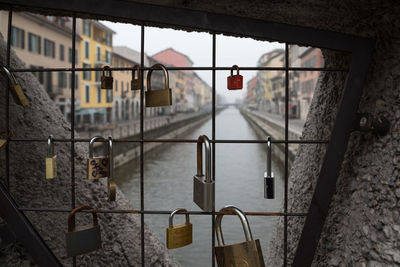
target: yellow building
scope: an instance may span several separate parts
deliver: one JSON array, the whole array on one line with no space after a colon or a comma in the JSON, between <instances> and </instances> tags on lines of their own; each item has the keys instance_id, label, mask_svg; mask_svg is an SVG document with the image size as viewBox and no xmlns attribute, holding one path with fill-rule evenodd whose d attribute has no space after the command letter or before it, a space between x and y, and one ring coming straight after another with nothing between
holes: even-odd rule
<instances>
[{"instance_id":1,"label":"yellow building","mask_svg":"<svg viewBox=\"0 0 400 267\"><path fill-rule=\"evenodd\" d=\"M77 116L77 122L96 124L101 124L107 122L111 122L112 118L113 94L113 90L105 90L100 88L102 72L97 72L83 71L81 75L79 107L76 112ZM80 56L81 67L85 68L102 67L106 65L111 65L112 51L112 40L114 32L109 28L98 21L90 20L82 20L80 18L77 22L77 29L82 39L80 50L81 51Z\"/></svg>"}]
</instances>

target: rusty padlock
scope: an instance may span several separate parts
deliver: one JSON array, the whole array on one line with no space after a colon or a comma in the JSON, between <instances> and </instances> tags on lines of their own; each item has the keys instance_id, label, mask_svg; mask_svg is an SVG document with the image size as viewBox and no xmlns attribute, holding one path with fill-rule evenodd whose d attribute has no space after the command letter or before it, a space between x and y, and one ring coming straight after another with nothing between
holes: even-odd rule
<instances>
[{"instance_id":1,"label":"rusty padlock","mask_svg":"<svg viewBox=\"0 0 400 267\"><path fill-rule=\"evenodd\" d=\"M70 257L77 256L83 254L88 253L101 248L101 235L100 226L98 225L98 221L97 214L94 209L88 206L79 206L73 210L69 215L68 220L68 231L66 234L66 244L67 256ZM74 227L74 223L75 213L82 210L92 210L93 224L79 227Z\"/></svg>"},{"instance_id":2,"label":"rusty padlock","mask_svg":"<svg viewBox=\"0 0 400 267\"><path fill-rule=\"evenodd\" d=\"M103 144L104 150L104 155L101 157L94 157L94 143L98 140L103 140L105 139L101 136L96 136L92 138L91 139L89 143L89 157L87 161L87 178L90 179L97 179L107 177L109 176L109 157L107 149L108 148L107 144Z\"/></svg>"},{"instance_id":3,"label":"rusty padlock","mask_svg":"<svg viewBox=\"0 0 400 267\"><path fill-rule=\"evenodd\" d=\"M187 212L187 210L182 208L178 208L171 213L169 219L169 226L166 230L167 242L167 248L169 249L173 249L182 247L188 245L192 243L192 223L190 223L189 214L186 214L186 222L182 224L178 224L174 225L173 223L173 219L174 215L180 212Z\"/></svg>"},{"instance_id":4,"label":"rusty padlock","mask_svg":"<svg viewBox=\"0 0 400 267\"><path fill-rule=\"evenodd\" d=\"M56 155L54 155L54 148L53 135L50 135L48 138L47 151L47 156L45 160L46 166L46 179L51 179L55 178L57 174L56 161Z\"/></svg>"},{"instance_id":5,"label":"rusty padlock","mask_svg":"<svg viewBox=\"0 0 400 267\"><path fill-rule=\"evenodd\" d=\"M142 86L142 81L141 77L140 68L138 65L135 65L132 71L131 89L132 90L141 90ZM137 72L137 77L136 77L135 73L136 74Z\"/></svg>"},{"instance_id":6,"label":"rusty padlock","mask_svg":"<svg viewBox=\"0 0 400 267\"><path fill-rule=\"evenodd\" d=\"M169 77L168 72L165 67L161 64L156 64L152 66L147 75L147 90L145 93L145 106L147 107L151 107L168 106L172 105L172 91L169 87ZM164 89L156 90L151 91L151 76L153 69L153 68L157 68L161 69L164 73L164 81L165 87Z\"/></svg>"},{"instance_id":7,"label":"rusty padlock","mask_svg":"<svg viewBox=\"0 0 400 267\"><path fill-rule=\"evenodd\" d=\"M231 69L231 75L227 77L227 86L229 90L235 90L242 89L243 87L243 76L241 75L239 75L239 68L237 65L233 65ZM235 69L237 70L237 74L235 75L233 75L233 70Z\"/></svg>"},{"instance_id":8,"label":"rusty padlock","mask_svg":"<svg viewBox=\"0 0 400 267\"><path fill-rule=\"evenodd\" d=\"M221 228L221 223L223 214L218 214L216 218L215 228L218 244L215 248L215 254L218 266L221 267L237 267L242 266L261 267L265 267L265 265L259 240L253 240L252 234L250 228L248 221L244 213L239 209L233 206L226 206L219 211L222 212L232 212L238 216L242 224L245 235L246 240L247 241L230 245L225 245Z\"/></svg>"},{"instance_id":9,"label":"rusty padlock","mask_svg":"<svg viewBox=\"0 0 400 267\"><path fill-rule=\"evenodd\" d=\"M23 92L22 88L21 87L17 82L13 74L11 74L7 68L3 66L2 67L3 71L4 71L8 78L12 88L11 88L10 92L16 104L23 106L25 106L29 103Z\"/></svg>"},{"instance_id":10,"label":"rusty padlock","mask_svg":"<svg viewBox=\"0 0 400 267\"><path fill-rule=\"evenodd\" d=\"M111 201L115 201L116 199L116 186L114 174L114 164L113 151L113 147L112 136L109 136L108 148L109 158L109 171L108 184L107 182L108 188L108 200Z\"/></svg>"},{"instance_id":11,"label":"rusty padlock","mask_svg":"<svg viewBox=\"0 0 400 267\"><path fill-rule=\"evenodd\" d=\"M101 89L105 89L112 90L113 88L113 79L111 69L109 66L104 66L101 78ZM108 73L108 75L105 74Z\"/></svg>"}]
</instances>

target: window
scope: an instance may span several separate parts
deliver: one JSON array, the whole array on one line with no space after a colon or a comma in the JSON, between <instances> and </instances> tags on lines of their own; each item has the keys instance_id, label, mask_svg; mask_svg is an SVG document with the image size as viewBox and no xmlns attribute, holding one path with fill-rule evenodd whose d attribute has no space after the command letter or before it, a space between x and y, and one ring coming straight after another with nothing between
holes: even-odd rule
<instances>
[{"instance_id":1,"label":"window","mask_svg":"<svg viewBox=\"0 0 400 267\"><path fill-rule=\"evenodd\" d=\"M84 43L84 48L85 58L89 58L89 42L85 40Z\"/></svg>"},{"instance_id":2,"label":"window","mask_svg":"<svg viewBox=\"0 0 400 267\"><path fill-rule=\"evenodd\" d=\"M106 52L105 57L107 58L105 58L106 62L111 64L111 55L110 51L106 50Z\"/></svg>"},{"instance_id":3,"label":"window","mask_svg":"<svg viewBox=\"0 0 400 267\"><path fill-rule=\"evenodd\" d=\"M24 30L21 29L13 26L11 28L11 45L15 47L20 47L18 48L24 49L25 43L25 34Z\"/></svg>"},{"instance_id":4,"label":"window","mask_svg":"<svg viewBox=\"0 0 400 267\"><path fill-rule=\"evenodd\" d=\"M44 76L43 72L32 72L33 75L38 79L39 83L43 85L44 83ZM30 68L33 69L43 69L43 67L38 66L30 65Z\"/></svg>"},{"instance_id":5,"label":"window","mask_svg":"<svg viewBox=\"0 0 400 267\"><path fill-rule=\"evenodd\" d=\"M60 60L63 61L64 61L64 45L62 44L60 44L59 49Z\"/></svg>"},{"instance_id":6,"label":"window","mask_svg":"<svg viewBox=\"0 0 400 267\"><path fill-rule=\"evenodd\" d=\"M118 93L118 82L119 81L115 80L115 89Z\"/></svg>"},{"instance_id":7,"label":"window","mask_svg":"<svg viewBox=\"0 0 400 267\"><path fill-rule=\"evenodd\" d=\"M88 21L84 20L83 23L83 34L89 37L91 36L91 23Z\"/></svg>"},{"instance_id":8,"label":"window","mask_svg":"<svg viewBox=\"0 0 400 267\"><path fill-rule=\"evenodd\" d=\"M58 87L61 88L66 88L67 86L67 76L65 72L58 72Z\"/></svg>"},{"instance_id":9,"label":"window","mask_svg":"<svg viewBox=\"0 0 400 267\"><path fill-rule=\"evenodd\" d=\"M45 38L44 41L44 55L48 57L52 57L55 58L55 45L54 41L49 40Z\"/></svg>"},{"instance_id":10,"label":"window","mask_svg":"<svg viewBox=\"0 0 400 267\"><path fill-rule=\"evenodd\" d=\"M96 53L97 61L100 61L101 59L101 47L97 46L96 49Z\"/></svg>"},{"instance_id":11,"label":"window","mask_svg":"<svg viewBox=\"0 0 400 267\"><path fill-rule=\"evenodd\" d=\"M97 88L97 102L100 103L101 103L102 99L101 101L101 91L102 91L99 85Z\"/></svg>"},{"instance_id":12,"label":"window","mask_svg":"<svg viewBox=\"0 0 400 267\"><path fill-rule=\"evenodd\" d=\"M88 103L90 102L90 87L89 85L85 85L85 102Z\"/></svg>"},{"instance_id":13,"label":"window","mask_svg":"<svg viewBox=\"0 0 400 267\"><path fill-rule=\"evenodd\" d=\"M107 46L113 46L111 45L112 41L112 33L110 32L106 32L105 42Z\"/></svg>"},{"instance_id":14,"label":"window","mask_svg":"<svg viewBox=\"0 0 400 267\"><path fill-rule=\"evenodd\" d=\"M52 91L52 72L46 72L47 75L46 80L46 91L49 93L53 92Z\"/></svg>"},{"instance_id":15,"label":"window","mask_svg":"<svg viewBox=\"0 0 400 267\"><path fill-rule=\"evenodd\" d=\"M78 89L79 85L78 76L78 74L75 74L75 90ZM72 74L69 74L70 84L70 88L72 88L72 81L73 83L72 78Z\"/></svg>"},{"instance_id":16,"label":"window","mask_svg":"<svg viewBox=\"0 0 400 267\"><path fill-rule=\"evenodd\" d=\"M111 103L113 100L113 94L112 90L107 90L106 97L106 99L107 103Z\"/></svg>"},{"instance_id":17,"label":"window","mask_svg":"<svg viewBox=\"0 0 400 267\"><path fill-rule=\"evenodd\" d=\"M89 71L83 71L83 80L91 80L91 72ZM91 66L91 65L87 63L83 63L83 68L90 68Z\"/></svg>"},{"instance_id":18,"label":"window","mask_svg":"<svg viewBox=\"0 0 400 267\"><path fill-rule=\"evenodd\" d=\"M28 50L31 52L39 54L41 53L41 37L35 34L31 33L29 33L28 36Z\"/></svg>"}]
</instances>

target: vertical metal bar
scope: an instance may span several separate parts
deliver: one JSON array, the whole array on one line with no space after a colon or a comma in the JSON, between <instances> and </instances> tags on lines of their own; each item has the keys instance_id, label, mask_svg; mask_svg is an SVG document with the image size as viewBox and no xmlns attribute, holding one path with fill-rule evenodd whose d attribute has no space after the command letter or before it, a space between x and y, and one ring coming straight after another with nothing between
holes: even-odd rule
<instances>
[{"instance_id":1,"label":"vertical metal bar","mask_svg":"<svg viewBox=\"0 0 400 267\"><path fill-rule=\"evenodd\" d=\"M284 219L284 266L286 267L288 263L287 260L287 248L288 230L287 232L288 222L287 212L288 208L288 177L289 173L288 158L288 149L289 143L285 142L285 165L284 176L285 174L284 181L284 214L285 212ZM285 42L285 141L288 141L289 121L289 113L288 109L289 105L289 69L288 71L289 65L289 45Z\"/></svg>"},{"instance_id":2,"label":"vertical metal bar","mask_svg":"<svg viewBox=\"0 0 400 267\"><path fill-rule=\"evenodd\" d=\"M75 47L76 39L76 16L74 13L73 17L72 30L72 50L71 69L72 67L71 76L72 74L71 81L71 105L70 109L71 131L70 135L71 137L70 151L71 163L71 209L74 209L76 204L75 189L75 161L74 157L75 151L75 139L74 141L75 135L75 83L76 51L76 45ZM73 257L73 266L76 267L76 257ZM75 224L75 220L73 223Z\"/></svg>"},{"instance_id":3,"label":"vertical metal bar","mask_svg":"<svg viewBox=\"0 0 400 267\"><path fill-rule=\"evenodd\" d=\"M212 75L212 140L216 140L215 122L216 96L216 69L215 71L216 63L216 35L214 32L212 35L212 68L213 66ZM215 243L215 237L214 233L215 225L215 215L212 215L212 267L215 267L214 251ZM215 180L215 148L216 146L214 141L212 144L212 176ZM215 205L212 210L215 211Z\"/></svg>"},{"instance_id":4,"label":"vertical metal bar","mask_svg":"<svg viewBox=\"0 0 400 267\"><path fill-rule=\"evenodd\" d=\"M145 210L144 209L144 141L143 143L144 135L144 79L142 79L142 86L140 92L140 197L141 201L140 206L141 211ZM141 213L141 254L142 266L145 267L145 246L144 241L145 243L144 228L144 213ZM144 77L144 73L143 69L144 65L144 25L142 25L141 28L141 73L141 77Z\"/></svg>"},{"instance_id":5,"label":"vertical metal bar","mask_svg":"<svg viewBox=\"0 0 400 267\"><path fill-rule=\"evenodd\" d=\"M9 11L8 24L7 42L6 61L6 67L8 68L10 67L11 57L10 59L11 47L12 23L12 16L13 12L12 10L12 6L11 6ZM10 84L8 81L7 85L5 93L6 93L5 97L6 101L6 108L5 112L6 116L6 128L8 134L10 130L9 117L9 109L10 101L9 96L10 88ZM9 149L9 142L7 142L6 145L5 149L6 157L6 176L5 185L6 189L9 193L10 190L9 185L9 174L10 170L9 165L10 162L9 157L10 156Z\"/></svg>"}]
</instances>

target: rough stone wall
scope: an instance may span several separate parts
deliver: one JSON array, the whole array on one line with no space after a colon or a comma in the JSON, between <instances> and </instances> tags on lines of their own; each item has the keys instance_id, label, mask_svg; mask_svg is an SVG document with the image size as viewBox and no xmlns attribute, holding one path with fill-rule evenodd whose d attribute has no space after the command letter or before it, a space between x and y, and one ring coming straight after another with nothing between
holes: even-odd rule
<instances>
[{"instance_id":1,"label":"rough stone wall","mask_svg":"<svg viewBox=\"0 0 400 267\"><path fill-rule=\"evenodd\" d=\"M58 177L52 180L46 180L44 160L47 152L47 142L10 142L10 190L20 206L25 207L70 208L71 198L70 167L70 142L55 142L55 151L57 155ZM64 120L60 110L50 98L34 76L30 73L18 73L16 76L30 103L24 108L15 104L10 97L10 126L13 131L13 139L47 139L49 134L53 134L55 139L70 139L70 124ZM141 249L140 216L131 214L98 214L102 232L103 249L86 255L77 257L78 266L139 266L141 261ZM86 178L86 158L88 154L88 143L75 143L76 205L88 205L100 209L134 209L125 196L118 189L116 202L108 202L106 181L91 181ZM65 266L71 266L73 260L66 258L65 243L65 234L67 230L67 219L68 213L32 212L25 212L52 250ZM145 233L146 266L173 266L177 265L164 246L146 226ZM27 266L31 265L31 259L18 244L12 244L0 250L0 266ZM7 81L4 74L0 74L0 85L2 96L0 100L0 129L5 129L5 104L4 91ZM0 63L5 65L6 59L5 55L6 47L5 42L0 38ZM88 215L77 214L77 225L84 225L90 223ZM24 67L22 62L12 53L11 64L12 68L20 68ZM0 169L2 178L5 172L4 168L5 154L2 148ZM138 209L139 203L132 203Z\"/></svg>"}]
</instances>

